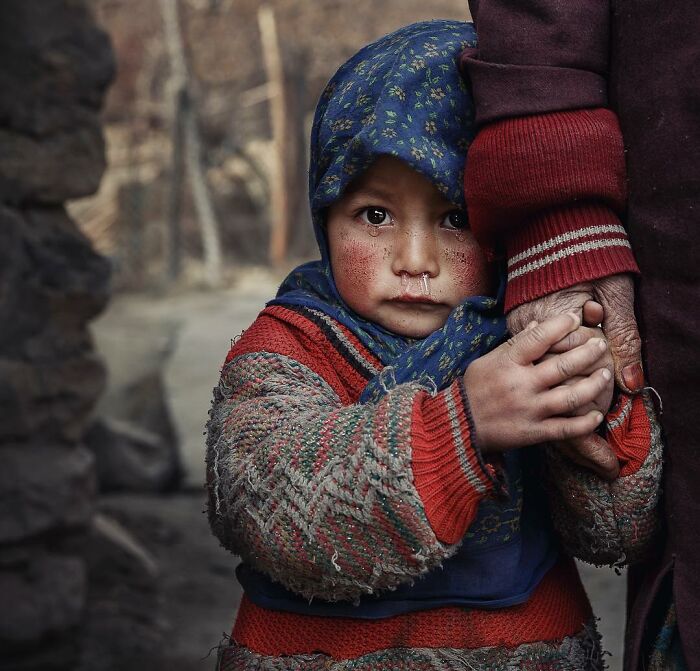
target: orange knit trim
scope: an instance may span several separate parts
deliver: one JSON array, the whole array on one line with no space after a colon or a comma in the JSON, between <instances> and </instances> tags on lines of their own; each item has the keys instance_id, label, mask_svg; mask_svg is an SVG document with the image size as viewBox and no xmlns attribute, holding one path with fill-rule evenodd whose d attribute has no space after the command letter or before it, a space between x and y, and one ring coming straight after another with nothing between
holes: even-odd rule
<instances>
[{"instance_id":1,"label":"orange knit trim","mask_svg":"<svg viewBox=\"0 0 700 671\"><path fill-rule=\"evenodd\" d=\"M480 465L471 440L469 425L457 381L447 388L433 397L426 393L417 396L412 412L412 468L415 485L423 503L427 517L436 536L442 543L453 544L462 539L468 527L475 518L479 502L493 490L493 485Z\"/></svg>"},{"instance_id":2,"label":"orange knit trim","mask_svg":"<svg viewBox=\"0 0 700 671\"><path fill-rule=\"evenodd\" d=\"M591 615L591 609L574 563L570 558L562 558L544 578L529 601L517 606L495 610L482 610L448 607L405 614L379 620L309 616L270 610L256 606L244 595L232 633L233 640L259 654L275 656L322 652L338 660L349 659L380 650L400 647L473 649L488 646L514 647L524 643L540 641L558 641L580 631Z\"/></svg>"},{"instance_id":3,"label":"orange knit trim","mask_svg":"<svg viewBox=\"0 0 700 671\"><path fill-rule=\"evenodd\" d=\"M618 405L606 418L608 423L612 423L622 415L626 405L631 402L631 407L627 416L619 425L607 432L606 439L618 458L621 467L619 477L623 477L636 473L647 458L651 444L651 424L641 395L630 396L621 393Z\"/></svg>"}]
</instances>

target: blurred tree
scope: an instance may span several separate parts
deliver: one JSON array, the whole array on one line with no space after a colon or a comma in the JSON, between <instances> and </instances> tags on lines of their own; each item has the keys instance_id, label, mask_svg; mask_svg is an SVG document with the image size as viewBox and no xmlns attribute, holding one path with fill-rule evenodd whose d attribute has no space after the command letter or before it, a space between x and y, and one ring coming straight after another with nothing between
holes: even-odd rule
<instances>
[{"instance_id":1,"label":"blurred tree","mask_svg":"<svg viewBox=\"0 0 700 671\"><path fill-rule=\"evenodd\" d=\"M190 82L180 26L179 9L179 0L161 0L160 5L163 18L164 31L171 71L168 87L170 91L172 119L172 162L170 196L168 209L169 251L168 274L171 280L178 279L182 264L182 240L180 224L183 184L182 163L186 167L202 238L206 279L209 286L215 287L221 284L222 272L222 255L218 223L202 166L202 149L197 121L197 112Z\"/></svg>"},{"instance_id":2,"label":"blurred tree","mask_svg":"<svg viewBox=\"0 0 700 671\"><path fill-rule=\"evenodd\" d=\"M276 19L278 52L284 96L284 131L273 131L274 96L257 14L263 0L168 0L153 4L134 0L93 0L99 18L113 39L119 66L117 81L110 91L105 115L110 166L99 194L89 202L71 206L76 217L100 250L118 261L114 285L131 288L158 283L162 278L198 270L196 261L208 253L204 246L212 244L200 228L202 202L208 202L212 221L219 223L220 259L224 272L240 264L269 263L274 224L281 221L273 192L279 185L272 158L284 152L286 174L286 256L307 257L316 251L306 201L307 145L311 118L319 94L336 68L364 44L407 23L434 18L468 19L467 0L264 0ZM165 39L164 10L179 9L179 34L184 86L173 84L172 56ZM142 281L131 275L128 259L134 248L123 244L130 222L143 227L139 252L146 265ZM133 222L125 199L118 200L119 186L136 178L142 182L140 223ZM198 139L201 146L200 159L189 164L199 169L199 179L192 180L186 163ZM196 141L188 143L185 119L197 119L189 127ZM198 196L210 196L196 201L194 183L205 187ZM185 90L184 99L174 99L174 90ZM173 124L178 108L180 124Z\"/></svg>"}]
</instances>

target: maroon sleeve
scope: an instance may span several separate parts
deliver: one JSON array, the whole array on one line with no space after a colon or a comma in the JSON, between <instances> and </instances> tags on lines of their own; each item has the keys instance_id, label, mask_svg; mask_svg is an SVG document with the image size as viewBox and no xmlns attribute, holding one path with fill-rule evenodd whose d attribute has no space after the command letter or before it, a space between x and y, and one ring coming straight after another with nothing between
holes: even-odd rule
<instances>
[{"instance_id":1,"label":"maroon sleeve","mask_svg":"<svg viewBox=\"0 0 700 671\"><path fill-rule=\"evenodd\" d=\"M616 115L606 108L609 19L609 0L569 2L558 0L472 0L470 4L476 24L479 47L462 53L461 65L471 84L479 130L469 150L465 172L465 191L472 231L490 256L506 256L508 267L506 310L575 284L615 274L638 272L621 218L625 208L625 163L622 137Z\"/></svg>"},{"instance_id":2,"label":"maroon sleeve","mask_svg":"<svg viewBox=\"0 0 700 671\"><path fill-rule=\"evenodd\" d=\"M465 54L463 65L468 72L475 95L477 123L482 124L501 118L607 105L607 84L610 0L587 0L580 2L553 0L470 0L471 13L476 25L479 42L478 48Z\"/></svg>"},{"instance_id":3,"label":"maroon sleeve","mask_svg":"<svg viewBox=\"0 0 700 671\"><path fill-rule=\"evenodd\" d=\"M490 257L505 257L507 264L506 310L573 285L611 275L638 271L625 230L620 221L625 205L625 171L622 139L616 115L609 110L600 108L557 112L501 120L486 125L478 133L469 150L465 172L465 192L471 230Z\"/></svg>"}]
</instances>

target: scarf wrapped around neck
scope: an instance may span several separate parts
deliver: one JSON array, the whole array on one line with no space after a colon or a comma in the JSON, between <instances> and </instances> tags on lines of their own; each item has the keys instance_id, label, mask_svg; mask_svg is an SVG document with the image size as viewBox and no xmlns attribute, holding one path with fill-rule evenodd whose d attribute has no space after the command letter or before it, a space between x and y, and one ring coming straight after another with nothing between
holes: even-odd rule
<instances>
[{"instance_id":1,"label":"scarf wrapped around neck","mask_svg":"<svg viewBox=\"0 0 700 671\"><path fill-rule=\"evenodd\" d=\"M465 371L470 362L494 348L506 336L501 289L497 298L483 296L469 297L453 310L443 327L421 340L399 336L359 316L347 306L338 292L332 273L324 224L326 208L342 195L347 185L381 155L393 155L429 179L448 200L464 209L463 171L467 150L474 134L473 103L457 69L456 58L465 47L477 45L473 24L438 20L413 24L384 37L362 49L338 70L324 91L318 104L312 129L309 192L313 224L321 259L296 267L284 281L270 304L307 307L320 310L348 328L386 366L382 374L369 381L359 402L375 401L393 385L416 380L431 391L443 389Z\"/></svg>"}]
</instances>

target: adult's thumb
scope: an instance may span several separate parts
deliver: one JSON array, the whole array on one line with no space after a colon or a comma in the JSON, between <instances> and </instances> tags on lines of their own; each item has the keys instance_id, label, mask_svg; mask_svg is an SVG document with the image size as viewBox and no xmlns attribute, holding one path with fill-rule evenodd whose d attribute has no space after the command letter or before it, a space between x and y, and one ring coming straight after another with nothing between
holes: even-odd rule
<instances>
[{"instance_id":1,"label":"adult's thumb","mask_svg":"<svg viewBox=\"0 0 700 671\"><path fill-rule=\"evenodd\" d=\"M573 461L581 466L594 472L605 480L613 481L619 474L620 466L614 451L606 441L596 434L590 435L564 441L558 441L554 443L555 447L565 454Z\"/></svg>"},{"instance_id":2,"label":"adult's thumb","mask_svg":"<svg viewBox=\"0 0 700 671\"><path fill-rule=\"evenodd\" d=\"M604 312L602 326L613 358L617 385L624 390L631 393L640 391L644 385L644 378L641 354L641 341L634 311L634 288L632 276L627 273L600 279L595 282L594 292L598 301L603 307Z\"/></svg>"}]
</instances>

